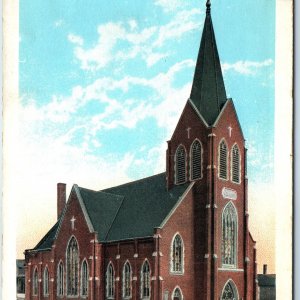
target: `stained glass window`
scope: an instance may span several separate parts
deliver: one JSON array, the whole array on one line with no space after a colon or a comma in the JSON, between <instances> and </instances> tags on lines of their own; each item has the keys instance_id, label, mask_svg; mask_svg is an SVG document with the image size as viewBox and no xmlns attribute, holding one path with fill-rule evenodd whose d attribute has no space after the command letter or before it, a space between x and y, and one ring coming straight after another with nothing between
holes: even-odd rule
<instances>
[{"instance_id":1,"label":"stained glass window","mask_svg":"<svg viewBox=\"0 0 300 300\"><path fill-rule=\"evenodd\" d=\"M191 155L191 179L193 180L201 178L202 174L202 162L201 160L202 150L200 142L197 140L192 144Z\"/></svg>"},{"instance_id":2,"label":"stained glass window","mask_svg":"<svg viewBox=\"0 0 300 300\"><path fill-rule=\"evenodd\" d=\"M221 299L224 300L238 300L237 293L236 294L235 288L231 282L228 282L225 287L223 291L223 293Z\"/></svg>"},{"instance_id":3,"label":"stained glass window","mask_svg":"<svg viewBox=\"0 0 300 300\"><path fill-rule=\"evenodd\" d=\"M232 203L230 201L225 208L222 215L222 264L225 265L234 267L236 263L236 251L237 221L237 217L236 210Z\"/></svg>"},{"instance_id":4,"label":"stained glass window","mask_svg":"<svg viewBox=\"0 0 300 300\"><path fill-rule=\"evenodd\" d=\"M183 298L181 292L179 288L176 288L173 294L173 296L172 300L182 300Z\"/></svg>"},{"instance_id":5,"label":"stained glass window","mask_svg":"<svg viewBox=\"0 0 300 300\"><path fill-rule=\"evenodd\" d=\"M182 239L178 233L173 240L172 251L172 272L179 272L179 273L183 272L183 244Z\"/></svg>"},{"instance_id":6,"label":"stained glass window","mask_svg":"<svg viewBox=\"0 0 300 300\"><path fill-rule=\"evenodd\" d=\"M86 260L84 260L82 264L81 273L81 295L83 296L87 296L88 294L88 266Z\"/></svg>"},{"instance_id":7,"label":"stained glass window","mask_svg":"<svg viewBox=\"0 0 300 300\"><path fill-rule=\"evenodd\" d=\"M114 298L114 271L113 267L111 263L110 262L107 268L106 275L106 297L110 299Z\"/></svg>"},{"instance_id":8,"label":"stained glass window","mask_svg":"<svg viewBox=\"0 0 300 300\"><path fill-rule=\"evenodd\" d=\"M186 152L183 146L179 146L177 149L176 154L176 163L175 167L176 175L176 183L179 184L184 183L186 180Z\"/></svg>"},{"instance_id":9,"label":"stained glass window","mask_svg":"<svg viewBox=\"0 0 300 300\"><path fill-rule=\"evenodd\" d=\"M38 272L36 267L33 273L33 295L37 295L38 293Z\"/></svg>"},{"instance_id":10,"label":"stained glass window","mask_svg":"<svg viewBox=\"0 0 300 300\"><path fill-rule=\"evenodd\" d=\"M148 261L145 261L142 266L141 275L141 295L142 299L149 299L150 297L150 267Z\"/></svg>"},{"instance_id":11,"label":"stained glass window","mask_svg":"<svg viewBox=\"0 0 300 300\"><path fill-rule=\"evenodd\" d=\"M79 271L79 260L78 245L76 239L72 237L69 243L67 250L67 294L70 296L74 296L78 295L78 291Z\"/></svg>"},{"instance_id":12,"label":"stained glass window","mask_svg":"<svg viewBox=\"0 0 300 300\"><path fill-rule=\"evenodd\" d=\"M63 296L64 292L64 275L63 264L60 262L57 269L57 295L59 296Z\"/></svg>"},{"instance_id":13,"label":"stained glass window","mask_svg":"<svg viewBox=\"0 0 300 300\"><path fill-rule=\"evenodd\" d=\"M49 274L47 266L44 270L43 283L43 292L45 296L49 295Z\"/></svg>"},{"instance_id":14,"label":"stained glass window","mask_svg":"<svg viewBox=\"0 0 300 300\"><path fill-rule=\"evenodd\" d=\"M232 169L232 181L236 183L239 183L240 181L240 155L239 150L237 145L234 145L233 149L232 147L232 165L231 163Z\"/></svg>"},{"instance_id":15,"label":"stained glass window","mask_svg":"<svg viewBox=\"0 0 300 300\"><path fill-rule=\"evenodd\" d=\"M130 262L126 262L123 269L123 297L126 298L130 298L131 296L131 278L132 276L131 271L131 267L129 263Z\"/></svg>"},{"instance_id":16,"label":"stained glass window","mask_svg":"<svg viewBox=\"0 0 300 300\"><path fill-rule=\"evenodd\" d=\"M219 148L219 178L223 179L227 179L227 146L224 140L221 141Z\"/></svg>"}]
</instances>

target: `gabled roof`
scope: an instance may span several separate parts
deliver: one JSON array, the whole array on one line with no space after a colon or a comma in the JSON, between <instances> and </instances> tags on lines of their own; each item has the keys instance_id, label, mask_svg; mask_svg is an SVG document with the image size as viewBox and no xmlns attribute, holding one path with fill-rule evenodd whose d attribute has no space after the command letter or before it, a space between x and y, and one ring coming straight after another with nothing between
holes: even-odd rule
<instances>
[{"instance_id":1,"label":"gabled roof","mask_svg":"<svg viewBox=\"0 0 300 300\"><path fill-rule=\"evenodd\" d=\"M188 183L181 185L175 186L171 189L167 190L166 185L165 173L161 173L153 176L132 182L100 191L94 191L80 187L74 186L78 193L83 210L86 211L88 220L98 235L99 242L106 242L119 241L128 239L149 237L153 236L154 228L159 227L172 211L190 184ZM62 215L62 216L37 245L31 251L37 251L50 250L59 230L60 225L63 220L67 208L67 204Z\"/></svg>"},{"instance_id":2,"label":"gabled roof","mask_svg":"<svg viewBox=\"0 0 300 300\"><path fill-rule=\"evenodd\" d=\"M210 1L207 1L207 7L206 16L196 65L193 82L190 98L203 117L209 125L213 125L227 99L226 94L218 51L214 33L210 10Z\"/></svg>"}]
</instances>

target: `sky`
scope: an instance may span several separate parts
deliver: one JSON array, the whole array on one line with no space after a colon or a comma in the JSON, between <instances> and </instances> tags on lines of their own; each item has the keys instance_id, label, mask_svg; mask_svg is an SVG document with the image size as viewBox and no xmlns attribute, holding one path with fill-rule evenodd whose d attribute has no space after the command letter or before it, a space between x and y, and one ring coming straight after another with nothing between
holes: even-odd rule
<instances>
[{"instance_id":1,"label":"sky","mask_svg":"<svg viewBox=\"0 0 300 300\"><path fill-rule=\"evenodd\" d=\"M73 184L96 190L156 174L165 170L165 149L189 95L205 17L205 0L155 0L151 1L115 0L90 1L74 0L63 1L53 0L20 0L19 51L19 99L16 105L17 126L14 162L14 176L17 219L17 257L21 258L24 250L33 247L56 220L56 183L66 182L69 192ZM221 62L227 95L233 99L244 134L248 151L249 203L251 233L258 244L259 272L263 263L268 263L270 271L275 271L275 214L273 202L274 110L275 0L212 0L212 17Z\"/></svg>"}]
</instances>

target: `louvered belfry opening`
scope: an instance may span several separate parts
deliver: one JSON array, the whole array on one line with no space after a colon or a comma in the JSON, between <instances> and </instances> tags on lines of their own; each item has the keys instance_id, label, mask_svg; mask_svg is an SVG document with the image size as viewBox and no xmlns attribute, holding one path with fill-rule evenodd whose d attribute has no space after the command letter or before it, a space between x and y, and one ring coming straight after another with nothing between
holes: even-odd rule
<instances>
[{"instance_id":1,"label":"louvered belfry opening","mask_svg":"<svg viewBox=\"0 0 300 300\"><path fill-rule=\"evenodd\" d=\"M179 146L176 152L176 166L175 164L176 172L176 183L179 184L184 183L186 180L186 152L183 146Z\"/></svg>"},{"instance_id":2,"label":"louvered belfry opening","mask_svg":"<svg viewBox=\"0 0 300 300\"><path fill-rule=\"evenodd\" d=\"M227 180L227 146L224 140L220 143L219 152L219 178Z\"/></svg>"},{"instance_id":3,"label":"louvered belfry opening","mask_svg":"<svg viewBox=\"0 0 300 300\"><path fill-rule=\"evenodd\" d=\"M232 181L236 183L239 183L240 181L240 157L239 150L237 145L233 145L235 146L232 149Z\"/></svg>"},{"instance_id":4,"label":"louvered belfry opening","mask_svg":"<svg viewBox=\"0 0 300 300\"><path fill-rule=\"evenodd\" d=\"M195 141L192 146L191 159L191 179L194 180L201 178L202 174L202 149L201 145L199 141Z\"/></svg>"}]
</instances>

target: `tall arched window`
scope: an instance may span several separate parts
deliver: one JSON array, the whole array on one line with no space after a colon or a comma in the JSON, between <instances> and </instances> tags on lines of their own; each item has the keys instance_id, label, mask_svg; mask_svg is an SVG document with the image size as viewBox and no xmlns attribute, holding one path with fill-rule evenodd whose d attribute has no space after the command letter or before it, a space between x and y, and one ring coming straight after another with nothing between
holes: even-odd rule
<instances>
[{"instance_id":1,"label":"tall arched window","mask_svg":"<svg viewBox=\"0 0 300 300\"><path fill-rule=\"evenodd\" d=\"M183 297L180 289L178 287L174 290L172 300L183 300Z\"/></svg>"},{"instance_id":2,"label":"tall arched window","mask_svg":"<svg viewBox=\"0 0 300 300\"><path fill-rule=\"evenodd\" d=\"M131 267L128 261L124 264L123 271L123 298L130 298L131 296L131 280L132 276Z\"/></svg>"},{"instance_id":3,"label":"tall arched window","mask_svg":"<svg viewBox=\"0 0 300 300\"><path fill-rule=\"evenodd\" d=\"M202 176L202 150L201 143L197 140L195 140L192 145L191 150L191 160L190 164L191 168L191 180L195 180L201 178Z\"/></svg>"},{"instance_id":4,"label":"tall arched window","mask_svg":"<svg viewBox=\"0 0 300 300\"><path fill-rule=\"evenodd\" d=\"M186 180L186 153L185 149L182 145L178 147L176 151L175 165L176 183L179 184L184 183Z\"/></svg>"},{"instance_id":5,"label":"tall arched window","mask_svg":"<svg viewBox=\"0 0 300 300\"><path fill-rule=\"evenodd\" d=\"M113 299L114 297L114 270L112 264L113 263L109 263L108 268L107 266L106 277L106 297L109 299Z\"/></svg>"},{"instance_id":6,"label":"tall arched window","mask_svg":"<svg viewBox=\"0 0 300 300\"><path fill-rule=\"evenodd\" d=\"M58 265L57 270L57 295L59 296L63 296L64 294L64 270L62 262L61 261Z\"/></svg>"},{"instance_id":7,"label":"tall arched window","mask_svg":"<svg viewBox=\"0 0 300 300\"><path fill-rule=\"evenodd\" d=\"M76 240L73 236L69 242L67 250L67 295L70 296L74 296L78 295L79 267L79 256L78 245Z\"/></svg>"},{"instance_id":8,"label":"tall arched window","mask_svg":"<svg viewBox=\"0 0 300 300\"><path fill-rule=\"evenodd\" d=\"M141 298L144 299L150 299L150 267L148 262L147 260L143 263L141 271Z\"/></svg>"},{"instance_id":9,"label":"tall arched window","mask_svg":"<svg viewBox=\"0 0 300 300\"><path fill-rule=\"evenodd\" d=\"M232 178L231 178L233 182L238 183L240 182L240 156L239 149L237 145L234 145L232 149L232 153L231 158L232 158L231 163L231 173Z\"/></svg>"},{"instance_id":10,"label":"tall arched window","mask_svg":"<svg viewBox=\"0 0 300 300\"><path fill-rule=\"evenodd\" d=\"M236 209L230 201L224 209L222 216L222 262L223 266L235 267L236 263L236 257L237 251L236 253L237 243L237 216Z\"/></svg>"},{"instance_id":11,"label":"tall arched window","mask_svg":"<svg viewBox=\"0 0 300 300\"><path fill-rule=\"evenodd\" d=\"M35 268L33 274L32 287L33 285L33 295L37 295L38 293L38 272L37 268Z\"/></svg>"},{"instance_id":12,"label":"tall arched window","mask_svg":"<svg viewBox=\"0 0 300 300\"><path fill-rule=\"evenodd\" d=\"M219 146L219 178L227 180L227 146L224 140L222 140Z\"/></svg>"},{"instance_id":13,"label":"tall arched window","mask_svg":"<svg viewBox=\"0 0 300 300\"><path fill-rule=\"evenodd\" d=\"M183 242L181 237L178 233L173 240L172 244L171 259L171 271L177 273L182 273L183 271Z\"/></svg>"},{"instance_id":14,"label":"tall arched window","mask_svg":"<svg viewBox=\"0 0 300 300\"><path fill-rule=\"evenodd\" d=\"M240 299L238 297L237 289L234 283L230 280L225 284L225 285L223 289L222 296L221 295L221 300L236 300Z\"/></svg>"},{"instance_id":15,"label":"tall arched window","mask_svg":"<svg viewBox=\"0 0 300 300\"><path fill-rule=\"evenodd\" d=\"M44 270L43 279L43 290L44 296L48 296L49 294L49 274L47 266Z\"/></svg>"},{"instance_id":16,"label":"tall arched window","mask_svg":"<svg viewBox=\"0 0 300 300\"><path fill-rule=\"evenodd\" d=\"M81 295L83 296L87 296L88 294L88 275L88 265L86 260L84 260L82 264L81 271Z\"/></svg>"}]
</instances>

